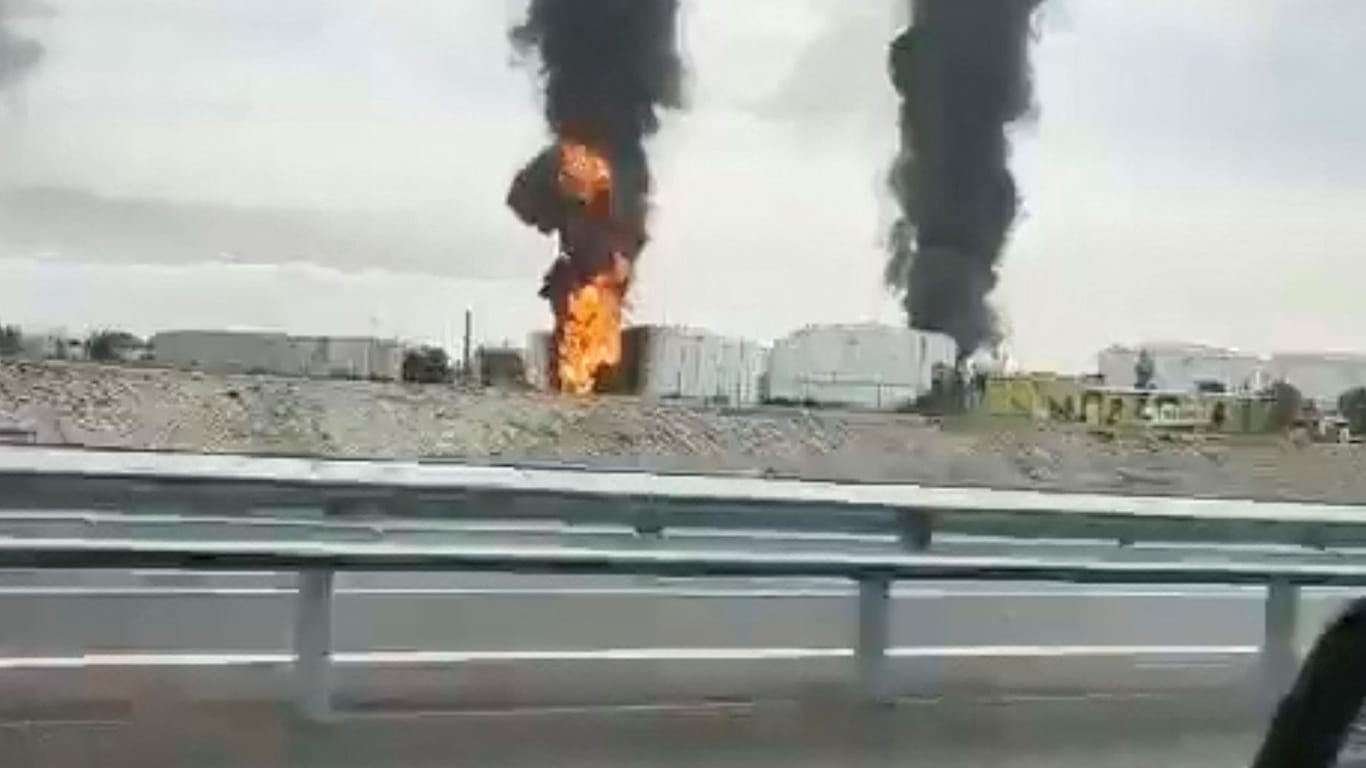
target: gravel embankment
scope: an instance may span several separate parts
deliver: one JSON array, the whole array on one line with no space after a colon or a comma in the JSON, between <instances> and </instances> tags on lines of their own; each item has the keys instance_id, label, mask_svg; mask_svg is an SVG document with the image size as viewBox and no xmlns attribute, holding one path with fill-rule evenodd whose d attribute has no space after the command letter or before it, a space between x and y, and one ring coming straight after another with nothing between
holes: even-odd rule
<instances>
[{"instance_id":1,"label":"gravel embankment","mask_svg":"<svg viewBox=\"0 0 1366 768\"><path fill-rule=\"evenodd\" d=\"M1087 491L1366 502L1366 450L1362 446L1300 445L1281 439L1103 437L1080 429L980 423L946 429L917 416L774 408L735 410L617 398L578 400L545 395L361 382L211 375L151 368L86 364L0 362L0 413L36 425L44 442L163 450L361 457L462 457L553 460L697 471L740 471L814 478Z\"/></svg>"}]
</instances>

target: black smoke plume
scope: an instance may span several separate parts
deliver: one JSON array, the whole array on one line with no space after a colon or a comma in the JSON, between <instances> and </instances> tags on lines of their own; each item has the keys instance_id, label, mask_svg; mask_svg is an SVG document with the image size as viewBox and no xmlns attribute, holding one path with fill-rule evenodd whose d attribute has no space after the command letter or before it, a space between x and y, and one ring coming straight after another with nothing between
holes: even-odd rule
<instances>
[{"instance_id":1,"label":"black smoke plume","mask_svg":"<svg viewBox=\"0 0 1366 768\"><path fill-rule=\"evenodd\" d=\"M10 0L0 0L0 89L8 87L33 70L41 60L43 55L43 48L38 42L19 36L9 28L9 20L17 14Z\"/></svg>"},{"instance_id":2,"label":"black smoke plume","mask_svg":"<svg viewBox=\"0 0 1366 768\"><path fill-rule=\"evenodd\" d=\"M512 42L520 52L537 54L544 86L544 117L557 142L533 158L514 178L507 202L522 221L546 233L559 232L563 257L551 270L542 294L554 300L559 282L576 280L575 272L594 271L613 249L633 261L644 246L651 177L643 141L659 129L659 108L681 106L682 65L676 47L677 0L531 0L525 21L511 31ZM603 153L612 165L613 185L608 214L585 221L573 202L560 193L556 183L560 163L557 145L561 139L586 144Z\"/></svg>"},{"instance_id":3,"label":"black smoke plume","mask_svg":"<svg viewBox=\"0 0 1366 768\"><path fill-rule=\"evenodd\" d=\"M1032 13L1042 0L914 0L914 21L890 44L889 72L900 97L900 150L889 180L902 212L891 233L887 282L901 294L911 327L946 333L957 341L961 357L998 338L997 319L986 299L997 283L996 265L1018 208L1016 187L1008 165L1008 126L1029 110L1032 92L1027 58Z\"/></svg>"}]
</instances>

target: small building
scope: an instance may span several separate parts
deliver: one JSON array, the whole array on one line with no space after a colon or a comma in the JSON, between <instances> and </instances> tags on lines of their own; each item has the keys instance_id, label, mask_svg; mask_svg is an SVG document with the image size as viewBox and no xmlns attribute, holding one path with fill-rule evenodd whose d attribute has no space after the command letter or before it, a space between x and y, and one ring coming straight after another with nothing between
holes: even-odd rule
<instances>
[{"instance_id":1,"label":"small building","mask_svg":"<svg viewBox=\"0 0 1366 768\"><path fill-rule=\"evenodd\" d=\"M766 398L777 403L834 405L882 410L895 410L915 403L917 399L931 391L936 370L955 366L957 349L952 339L942 334L875 324L808 326L778 341L769 358Z\"/></svg>"},{"instance_id":2,"label":"small building","mask_svg":"<svg viewBox=\"0 0 1366 768\"><path fill-rule=\"evenodd\" d=\"M32 333L26 332L21 336L21 357L31 360L84 360L87 356L85 341L59 330Z\"/></svg>"},{"instance_id":3,"label":"small building","mask_svg":"<svg viewBox=\"0 0 1366 768\"><path fill-rule=\"evenodd\" d=\"M525 387L528 381L523 350L505 346L498 347L480 346L474 354L473 368L477 373L478 381L482 386L506 388Z\"/></svg>"}]
</instances>

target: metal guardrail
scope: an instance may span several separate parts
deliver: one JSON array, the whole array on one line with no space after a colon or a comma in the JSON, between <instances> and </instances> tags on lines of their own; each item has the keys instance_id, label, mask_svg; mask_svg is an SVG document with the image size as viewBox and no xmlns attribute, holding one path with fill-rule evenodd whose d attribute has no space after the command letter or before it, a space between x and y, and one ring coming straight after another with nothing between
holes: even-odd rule
<instances>
[{"instance_id":1,"label":"metal guardrail","mask_svg":"<svg viewBox=\"0 0 1366 768\"><path fill-rule=\"evenodd\" d=\"M107 509L241 515L268 508L278 515L289 508L306 517L414 517L447 519L556 520L577 524L624 525L646 533L678 526L858 534L895 534L922 549L938 534L1044 539L1092 539L1127 544L1141 541L1275 544L1317 548L1366 547L1366 507L1178 497L1124 496L890 484L855 484L797 480L404 461L332 460L15 447L0 447L0 509Z\"/></svg>"},{"instance_id":2,"label":"metal guardrail","mask_svg":"<svg viewBox=\"0 0 1366 768\"><path fill-rule=\"evenodd\" d=\"M923 554L778 553L654 548L646 544L613 547L428 545L294 542L212 542L97 539L0 539L0 568L169 569L220 570L261 569L298 572L294 636L299 712L309 719L326 719L330 710L330 669L334 574L338 571L464 571L554 574L640 574L680 577L835 577L853 579L858 585L856 672L860 693L872 703L887 703L892 699L888 661L890 584L897 580L1055 581L1093 583L1168 583L1267 584L1268 590L1261 670L1267 690L1279 691L1294 675L1296 612L1300 585L1366 585L1366 565L1220 562L1212 561L1120 562L1091 559L1004 557L948 557Z\"/></svg>"},{"instance_id":3,"label":"metal guardrail","mask_svg":"<svg viewBox=\"0 0 1366 768\"><path fill-rule=\"evenodd\" d=\"M961 580L1268 585L1260 671L1269 689L1279 691L1294 674L1298 592L1301 585L1366 586L1366 561L1352 553L1323 554L1323 548L1360 545L1366 538L1366 514L1353 507L931 488L909 485L862 485L408 462L346 461L4 448L0 450L0 510L115 509L130 515L167 509L223 515L294 509L306 520L409 517L613 523L646 533L701 528L837 535L887 533L894 546L875 551L810 550L772 551L733 538L722 546L682 547L661 536L621 536L591 547L562 542L520 546L478 544L457 538L439 542L267 540L196 541L137 538L0 538L0 568L266 569L299 573L295 647L300 711L317 719L328 714L333 574L337 571L471 571L570 574L643 574L680 577L838 577L858 582L857 676L862 693L871 701L887 702L889 588L895 580ZM946 533L995 537L1105 539L1120 544L1146 542L1283 545L1293 554L1260 560L1212 546L1149 552L1119 546L1126 556L965 556L939 553L933 536Z\"/></svg>"}]
</instances>

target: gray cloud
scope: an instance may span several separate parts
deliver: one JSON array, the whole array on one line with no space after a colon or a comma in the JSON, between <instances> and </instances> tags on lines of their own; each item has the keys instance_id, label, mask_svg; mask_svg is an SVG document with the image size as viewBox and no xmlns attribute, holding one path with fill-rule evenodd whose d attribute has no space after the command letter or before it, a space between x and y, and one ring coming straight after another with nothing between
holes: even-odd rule
<instances>
[{"instance_id":1,"label":"gray cloud","mask_svg":"<svg viewBox=\"0 0 1366 768\"><path fill-rule=\"evenodd\" d=\"M379 266L405 272L493 277L517 274L516 268L471 250L471 222L401 214L380 215L372 212L328 212L183 201L145 197L116 197L66 187L22 187L0 193L0 240L12 254L42 253L52 258L88 263L180 264L216 260L261 264L312 261L341 269L362 270Z\"/></svg>"},{"instance_id":2,"label":"gray cloud","mask_svg":"<svg viewBox=\"0 0 1366 768\"><path fill-rule=\"evenodd\" d=\"M520 303L500 328L544 320L534 294L548 242L523 230L501 205L508 175L544 141L532 73L512 66L505 33L525 0L61 0L59 17L23 28L49 50L42 67L25 85L22 118L1 111L0 239L12 260L0 262L0 307L50 313L55 323L158 323L211 324L254 316L250 297L270 290L277 322L319 332L352 316L366 285L378 285L365 309L400 333L441 337L440 319L462 305L465 274L505 278L478 295ZM1077 368L1109 341L1188 333L1214 343L1346 344L1366 313L1350 290L1365 276L1353 255L1366 246L1366 230L1356 224L1366 166L1366 106L1354 85L1364 57L1355 41L1366 27L1366 3L1350 0L1051 0L1036 59L1042 119L1022 134L1014 160L1029 207L1012 243L999 292L1025 362ZM642 269L637 315L769 336L806 321L899 318L879 282L887 209L879 187L896 141L883 47L892 31L890 3L831 0L682 0L691 109L667 120L655 147L659 177L657 236ZM137 300L91 301L119 273L138 286ZM423 301L450 301L452 309L413 310L413 288L435 273ZM327 274L267 266L309 258ZM84 294L55 290L90 274ZM1078 323L1078 306L1113 309ZM791 283L781 292L766 291L776 273ZM285 300L304 291L317 295L295 308ZM1062 284L1074 300L1050 301Z\"/></svg>"},{"instance_id":3,"label":"gray cloud","mask_svg":"<svg viewBox=\"0 0 1366 768\"><path fill-rule=\"evenodd\" d=\"M884 108L893 102L885 74L886 62L885 50L892 33L897 15L874 3L847 3L832 9L822 29L796 56L789 71L759 105L763 113L792 120L796 122L843 120L880 112L892 115L894 110Z\"/></svg>"},{"instance_id":4,"label":"gray cloud","mask_svg":"<svg viewBox=\"0 0 1366 768\"><path fill-rule=\"evenodd\" d=\"M1177 165L1209 179L1216 176L1313 185L1356 186L1366 175L1366 95L1359 86L1363 57L1358 41L1366 27L1366 4L1349 0L1267 0L1233 3L1211 0L1147 2L1140 8L1127 0L1088 0L1066 3L1064 28L1045 32L1039 62L1039 85L1047 130L1061 130L1079 151L1126 152L1135 166L1167 172Z\"/></svg>"}]
</instances>

